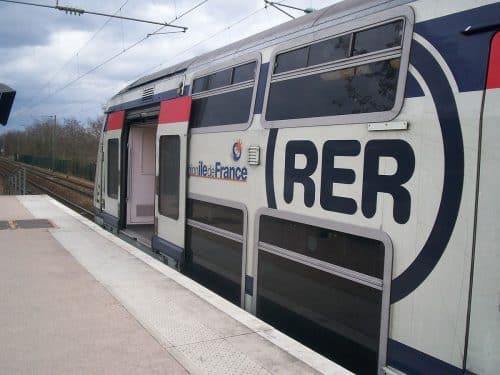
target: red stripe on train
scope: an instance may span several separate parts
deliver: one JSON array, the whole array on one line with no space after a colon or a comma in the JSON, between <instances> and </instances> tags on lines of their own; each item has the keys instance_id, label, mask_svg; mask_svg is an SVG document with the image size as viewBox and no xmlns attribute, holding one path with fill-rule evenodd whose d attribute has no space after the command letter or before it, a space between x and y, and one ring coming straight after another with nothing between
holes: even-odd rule
<instances>
[{"instance_id":1,"label":"red stripe on train","mask_svg":"<svg viewBox=\"0 0 500 375\"><path fill-rule=\"evenodd\" d=\"M491 44L489 64L488 71L488 75L486 87L487 89L500 88L500 32L497 32L494 36Z\"/></svg>"},{"instance_id":2,"label":"red stripe on train","mask_svg":"<svg viewBox=\"0 0 500 375\"><path fill-rule=\"evenodd\" d=\"M185 122L189 121L192 99L190 96L181 97L161 102L160 107L159 120L159 124L167 124L172 123Z\"/></svg>"},{"instance_id":3,"label":"red stripe on train","mask_svg":"<svg viewBox=\"0 0 500 375\"><path fill-rule=\"evenodd\" d=\"M109 113L106 126L106 131L117 130L122 129L124 121L125 113L125 111L121 111L117 112Z\"/></svg>"}]
</instances>

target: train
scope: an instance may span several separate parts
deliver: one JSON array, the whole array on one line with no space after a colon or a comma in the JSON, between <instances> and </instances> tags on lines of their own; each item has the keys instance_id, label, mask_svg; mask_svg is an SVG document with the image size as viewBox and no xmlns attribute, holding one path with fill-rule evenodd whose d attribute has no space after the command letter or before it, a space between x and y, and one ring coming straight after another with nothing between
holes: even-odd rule
<instances>
[{"instance_id":1,"label":"train","mask_svg":"<svg viewBox=\"0 0 500 375\"><path fill-rule=\"evenodd\" d=\"M495 374L500 367L500 289L498 141L500 137L500 2L485 0L345 0L247 38L138 79L113 96L104 107L106 116L99 148L94 197L95 221L108 229L132 237L162 256L167 264L350 371L361 374Z\"/></svg>"}]
</instances>

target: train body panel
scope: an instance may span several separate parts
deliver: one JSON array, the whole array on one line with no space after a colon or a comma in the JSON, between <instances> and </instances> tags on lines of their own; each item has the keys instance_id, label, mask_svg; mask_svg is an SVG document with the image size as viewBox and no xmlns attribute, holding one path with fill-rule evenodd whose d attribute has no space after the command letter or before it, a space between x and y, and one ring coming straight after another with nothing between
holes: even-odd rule
<instances>
[{"instance_id":1,"label":"train body panel","mask_svg":"<svg viewBox=\"0 0 500 375\"><path fill-rule=\"evenodd\" d=\"M495 156L498 86L486 86L491 41L498 24L499 2L490 1L425 1L345 2L307 16L172 68L163 80L156 74L138 81L110 100L108 120L122 112L124 128L137 127L142 107L147 113L141 120L157 124L154 246L184 273L347 368L360 373L382 372L388 367L409 373L461 373L466 370L488 374L498 369L498 293L497 204L495 198L498 160ZM103 193L107 194L109 160L108 139L120 139L121 151L124 139L120 129L108 129L104 134ZM104 212L120 222L125 196L120 192L121 201L103 195ZM162 120L162 108L167 106L176 126ZM163 204L179 214L169 218L158 210ZM180 136L178 142L164 136ZM389 39L378 46L379 38Z\"/></svg>"}]
</instances>

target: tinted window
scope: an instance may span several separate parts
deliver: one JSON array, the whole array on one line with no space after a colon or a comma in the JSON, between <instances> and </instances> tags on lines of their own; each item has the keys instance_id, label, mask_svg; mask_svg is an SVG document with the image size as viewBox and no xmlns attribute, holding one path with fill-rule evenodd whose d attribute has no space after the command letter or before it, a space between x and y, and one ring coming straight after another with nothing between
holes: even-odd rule
<instances>
[{"instance_id":1,"label":"tinted window","mask_svg":"<svg viewBox=\"0 0 500 375\"><path fill-rule=\"evenodd\" d=\"M160 136L159 165L159 210L160 214L171 218L177 220L179 216L179 193L180 171L180 140L179 136Z\"/></svg>"},{"instance_id":2,"label":"tinted window","mask_svg":"<svg viewBox=\"0 0 500 375\"><path fill-rule=\"evenodd\" d=\"M260 250L258 256L257 316L287 334L357 374L377 374L377 364L381 314L381 291L359 284Z\"/></svg>"},{"instance_id":3,"label":"tinted window","mask_svg":"<svg viewBox=\"0 0 500 375\"><path fill-rule=\"evenodd\" d=\"M232 69L227 69L222 71L214 73L208 76L208 90L230 85L231 83Z\"/></svg>"},{"instance_id":4,"label":"tinted window","mask_svg":"<svg viewBox=\"0 0 500 375\"><path fill-rule=\"evenodd\" d=\"M341 59L348 57L349 52L350 40L350 34L316 43L310 46L309 58L308 62L308 66L310 66L336 60Z\"/></svg>"},{"instance_id":5,"label":"tinted window","mask_svg":"<svg viewBox=\"0 0 500 375\"><path fill-rule=\"evenodd\" d=\"M207 90L208 86L208 76L206 76L194 80L193 83L193 87L192 92L195 93L196 93Z\"/></svg>"},{"instance_id":6,"label":"tinted window","mask_svg":"<svg viewBox=\"0 0 500 375\"><path fill-rule=\"evenodd\" d=\"M243 65L234 68L233 77L233 84L234 84L246 81L253 80L255 76L255 73L256 63L254 62Z\"/></svg>"},{"instance_id":7,"label":"tinted window","mask_svg":"<svg viewBox=\"0 0 500 375\"><path fill-rule=\"evenodd\" d=\"M393 47L400 46L402 41L403 25L403 21L399 20L394 22L355 33L354 40L353 55L358 55Z\"/></svg>"},{"instance_id":8,"label":"tinted window","mask_svg":"<svg viewBox=\"0 0 500 375\"><path fill-rule=\"evenodd\" d=\"M229 207L196 200L189 199L187 203L187 218L209 225L235 233L243 235L243 213L241 210Z\"/></svg>"},{"instance_id":9,"label":"tinted window","mask_svg":"<svg viewBox=\"0 0 500 375\"><path fill-rule=\"evenodd\" d=\"M107 171L108 169L107 178L107 193L110 198L118 199L119 175L119 139L108 139L108 160Z\"/></svg>"},{"instance_id":10,"label":"tinted window","mask_svg":"<svg viewBox=\"0 0 500 375\"><path fill-rule=\"evenodd\" d=\"M263 242L346 268L375 277L382 279L384 266L384 245L379 241L322 228L263 215L260 220L259 240Z\"/></svg>"},{"instance_id":11,"label":"tinted window","mask_svg":"<svg viewBox=\"0 0 500 375\"><path fill-rule=\"evenodd\" d=\"M393 108L395 101L400 58L373 63L285 80L271 83L266 114L266 120L279 120L338 115L387 111Z\"/></svg>"},{"instance_id":12,"label":"tinted window","mask_svg":"<svg viewBox=\"0 0 500 375\"><path fill-rule=\"evenodd\" d=\"M243 89L216 95L209 96L193 100L191 113L190 126L194 128L245 123L249 120L251 104L252 100L253 88Z\"/></svg>"},{"instance_id":13,"label":"tinted window","mask_svg":"<svg viewBox=\"0 0 500 375\"><path fill-rule=\"evenodd\" d=\"M187 226L186 231L186 262L183 271L186 275L225 298L234 303L240 306L241 300L241 294L242 244L240 243L193 227Z\"/></svg>"},{"instance_id":14,"label":"tinted window","mask_svg":"<svg viewBox=\"0 0 500 375\"><path fill-rule=\"evenodd\" d=\"M280 73L296 69L303 68L307 66L308 55L309 47L306 47L294 50L280 54L277 56L275 64L274 73Z\"/></svg>"}]
</instances>

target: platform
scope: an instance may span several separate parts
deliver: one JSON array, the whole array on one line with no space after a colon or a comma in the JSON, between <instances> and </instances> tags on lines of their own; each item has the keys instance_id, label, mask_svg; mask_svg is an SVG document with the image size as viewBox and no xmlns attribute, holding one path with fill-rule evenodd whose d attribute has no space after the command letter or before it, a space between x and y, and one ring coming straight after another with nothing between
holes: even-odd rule
<instances>
[{"instance_id":1,"label":"platform","mask_svg":"<svg viewBox=\"0 0 500 375\"><path fill-rule=\"evenodd\" d=\"M344 374L348 371L279 332L260 320L72 211L47 196L0 196L0 373L7 374L272 374L311 374L315 373Z\"/></svg>"}]
</instances>

